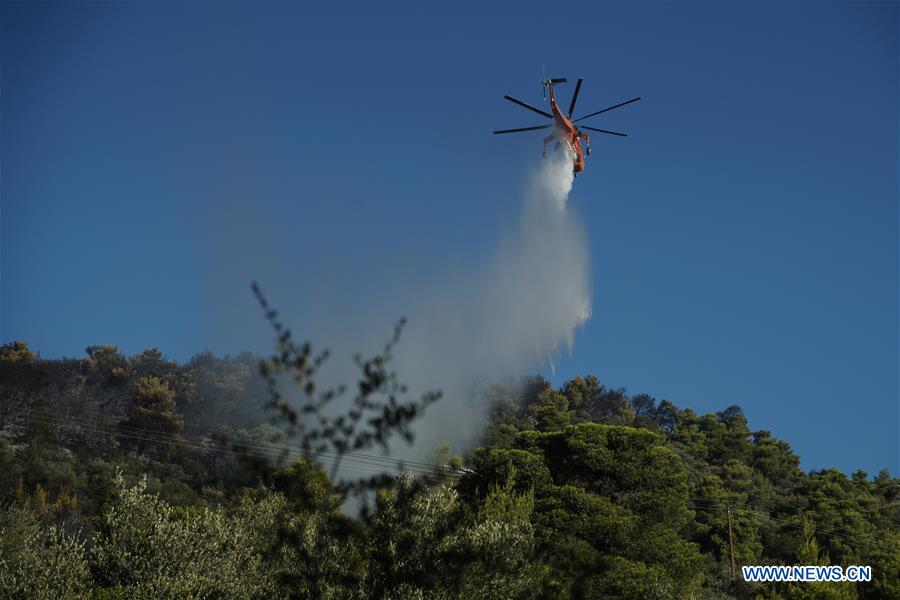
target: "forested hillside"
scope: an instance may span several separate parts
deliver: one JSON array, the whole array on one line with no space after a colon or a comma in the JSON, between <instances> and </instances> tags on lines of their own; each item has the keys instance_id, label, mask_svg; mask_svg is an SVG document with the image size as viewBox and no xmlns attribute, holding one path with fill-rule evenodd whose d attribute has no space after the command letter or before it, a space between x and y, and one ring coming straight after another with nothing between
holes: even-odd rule
<instances>
[{"instance_id":1,"label":"forested hillside","mask_svg":"<svg viewBox=\"0 0 900 600\"><path fill-rule=\"evenodd\" d=\"M735 405L705 416L647 396L607 387L593 377L576 378L557 389L539 377L492 385L486 399L487 426L478 449L443 449L399 467L378 452L387 437L407 437L434 396L406 405L404 388L393 380L380 357L361 363L361 382L347 382L355 398L344 413L321 414L314 377L319 358L282 335L277 355L261 361L250 355L222 358L203 353L180 365L153 349L128 358L112 346L91 346L83 359L43 360L22 341L5 345L0 352L0 598L522 598L900 598L900 481L887 473L803 472L788 443L751 428L743 411ZM872 565L873 581L866 583L748 584L740 580L740 566L759 564ZM346 494L362 489L356 510L342 509Z\"/></svg>"}]
</instances>

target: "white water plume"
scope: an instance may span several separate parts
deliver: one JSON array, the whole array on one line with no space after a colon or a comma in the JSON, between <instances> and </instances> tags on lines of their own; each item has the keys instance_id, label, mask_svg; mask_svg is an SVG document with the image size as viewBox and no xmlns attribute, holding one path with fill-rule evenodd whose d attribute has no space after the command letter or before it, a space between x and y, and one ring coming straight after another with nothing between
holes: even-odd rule
<instances>
[{"instance_id":1,"label":"white water plume","mask_svg":"<svg viewBox=\"0 0 900 600\"><path fill-rule=\"evenodd\" d=\"M428 281L415 278L390 289L395 298L374 308L365 289L341 293L321 293L322 304L313 312L313 327L306 332L331 350L333 357L317 379L321 387L332 387L339 383L352 384L360 373L348 359L357 350L370 355L380 349L395 317L405 314L408 323L394 352L391 368L409 389L409 397L437 388L444 396L413 423L416 439L412 448L399 439L391 443L392 458L423 461L438 444L448 441L455 452L463 452L477 442L486 424L482 384L536 373L552 366L559 354L572 348L576 332L591 315L589 256L584 229L567 205L574 178L570 152L555 152L530 173L525 183L520 212L485 259L460 272L443 270L438 278ZM341 307L342 298L350 296L357 303ZM334 410L346 410L348 398L334 406Z\"/></svg>"},{"instance_id":2,"label":"white water plume","mask_svg":"<svg viewBox=\"0 0 900 600\"><path fill-rule=\"evenodd\" d=\"M518 223L504 239L483 268L467 276L445 282L409 314L409 325L396 351L396 370L413 391L440 388L445 396L429 409L416 429L418 451L426 451L443 441L449 441L459 451L478 439L485 421L478 400L471 397L474 378L495 378L532 373L552 360L561 350L572 348L575 332L591 315L589 256L583 228L567 208L567 200L573 184L572 159L570 152L555 152L529 178Z\"/></svg>"}]
</instances>

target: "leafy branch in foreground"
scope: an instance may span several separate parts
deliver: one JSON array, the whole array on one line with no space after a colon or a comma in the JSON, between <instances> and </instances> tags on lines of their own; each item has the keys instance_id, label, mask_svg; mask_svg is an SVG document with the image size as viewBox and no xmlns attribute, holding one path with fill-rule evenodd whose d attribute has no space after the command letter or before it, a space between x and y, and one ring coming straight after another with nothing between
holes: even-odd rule
<instances>
[{"instance_id":1,"label":"leafy branch in foreground","mask_svg":"<svg viewBox=\"0 0 900 600\"><path fill-rule=\"evenodd\" d=\"M314 352L309 342L295 344L291 332L281 321L276 310L272 309L257 283L251 285L254 294L276 335L276 353L259 363L260 374L265 379L269 398L268 407L278 410L278 418L287 425L287 435L297 439L303 452L317 461L326 456L331 462L331 479L335 481L342 459L349 453L378 446L387 453L389 439L397 434L410 444L415 436L410 425L430 405L441 397L440 391L428 391L416 400L404 401L399 398L409 391L399 380L396 373L388 368L394 348L399 341L406 320L401 319L395 327L392 338L385 345L381 353L365 360L358 353L353 360L361 372L355 395L348 410L327 411L347 389L342 385L332 388L319 389L315 381L316 374L330 356L328 351ZM384 476L366 479L344 480L337 483L345 490L374 489L384 483ZM299 406L290 401L281 390L282 383L289 376L299 391Z\"/></svg>"}]
</instances>

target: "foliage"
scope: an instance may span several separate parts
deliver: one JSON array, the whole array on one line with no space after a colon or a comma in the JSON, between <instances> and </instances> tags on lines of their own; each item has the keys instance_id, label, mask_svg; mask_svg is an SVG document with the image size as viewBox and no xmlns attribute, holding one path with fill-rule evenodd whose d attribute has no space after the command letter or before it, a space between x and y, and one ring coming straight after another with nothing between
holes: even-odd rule
<instances>
[{"instance_id":1,"label":"foliage","mask_svg":"<svg viewBox=\"0 0 900 600\"><path fill-rule=\"evenodd\" d=\"M297 439L303 452L317 458L326 453L335 455L331 472L332 478L338 474L341 461L348 452L362 450L377 446L387 453L389 439L397 434L409 443L414 439L411 424L431 404L440 398L440 392L430 391L417 400L402 402L397 399L408 390L399 380L397 374L388 368L394 346L398 343L405 321L401 320L395 328L393 337L384 347L382 353L365 360L357 354L354 359L361 373L356 394L348 411L329 414L327 408L346 391L344 386L320 391L315 382L315 375L329 357L327 350L315 355L309 342L298 345L293 340L291 331L279 320L277 311L271 308L255 282L252 289L277 338L277 351L269 358L259 362L259 371L266 382L269 398L268 406L276 410L289 427L288 436ZM281 380L286 374L303 397L300 406L293 406L281 389ZM383 482L379 477L368 481L342 481L344 489L375 489Z\"/></svg>"},{"instance_id":2,"label":"foliage","mask_svg":"<svg viewBox=\"0 0 900 600\"><path fill-rule=\"evenodd\" d=\"M76 536L67 534L55 525L45 525L32 510L24 506L1 505L0 510L0 597L12 600L20 599L51 600L66 598L80 598L90 587L90 575L84 544Z\"/></svg>"},{"instance_id":3,"label":"foliage","mask_svg":"<svg viewBox=\"0 0 900 600\"><path fill-rule=\"evenodd\" d=\"M594 376L578 377L556 388L539 377L490 385L485 396L487 421L480 446L457 458L441 446L431 459L441 478L384 473L364 480L358 489L376 489L373 509L355 512L345 502L354 482L340 479L330 458L361 461L391 435L406 436L432 396L403 402L406 392L389 368L393 340L378 357L360 362L361 380L346 401L360 416L339 415L314 382L317 359L310 348L285 337L261 373L257 357L198 355L183 365L168 360L155 348L127 358L114 346L93 346L82 359L43 360L22 341L2 347L0 362L0 598L518 598L541 597L676 598L900 598L900 481L886 473L804 472L788 443L750 428L746 414L736 406L706 416L648 396L605 387ZM731 578L731 543L736 564L807 564L872 565L873 582L853 584L748 584ZM267 399L280 417L273 425L260 407Z\"/></svg>"},{"instance_id":4,"label":"foliage","mask_svg":"<svg viewBox=\"0 0 900 600\"><path fill-rule=\"evenodd\" d=\"M28 347L28 342L19 340L0 346L0 363L11 364L33 364L35 360L35 355Z\"/></svg>"},{"instance_id":5,"label":"foliage","mask_svg":"<svg viewBox=\"0 0 900 600\"><path fill-rule=\"evenodd\" d=\"M418 490L411 476L403 476L394 489L382 491L379 495L369 542L369 572L365 586L370 597L403 598L533 598L540 573L533 554L534 546L533 526L530 521L533 508L532 494L515 494L511 479L506 486L494 488L474 513L468 513L453 486L446 483L425 491Z\"/></svg>"},{"instance_id":6,"label":"foliage","mask_svg":"<svg viewBox=\"0 0 900 600\"><path fill-rule=\"evenodd\" d=\"M120 426L132 444L140 448L167 448L169 443L176 440L184 422L175 409L175 394L168 382L157 376L147 376L137 379L131 411L128 417Z\"/></svg>"},{"instance_id":7,"label":"foliage","mask_svg":"<svg viewBox=\"0 0 900 600\"><path fill-rule=\"evenodd\" d=\"M547 597L592 596L599 594L640 595L647 592L624 582L631 580L622 573L645 572L658 582L658 587L683 596L698 590L701 578L696 575L701 559L695 545L680 538L680 530L689 522L690 514L686 506L688 488L685 467L675 452L665 447L663 436L650 431L591 423L579 423L554 432L522 432L516 438L514 451L483 449L476 454L475 470L481 477L479 485L516 474L519 488L533 490L535 497L535 521L541 553L550 568L543 595ZM477 499L479 486L467 491Z\"/></svg>"},{"instance_id":8,"label":"foliage","mask_svg":"<svg viewBox=\"0 0 900 600\"><path fill-rule=\"evenodd\" d=\"M142 479L133 487L126 487L122 474L118 474L114 481L116 488L104 511L98 528L92 539L91 563L96 584L111 598L172 598L203 597L246 598L264 597L271 588L260 552L247 542L247 524L265 521L266 516L254 514L257 508L270 509L266 504L245 506L245 512L236 517L229 517L220 510L201 508L176 509L146 491L146 479Z\"/></svg>"}]
</instances>

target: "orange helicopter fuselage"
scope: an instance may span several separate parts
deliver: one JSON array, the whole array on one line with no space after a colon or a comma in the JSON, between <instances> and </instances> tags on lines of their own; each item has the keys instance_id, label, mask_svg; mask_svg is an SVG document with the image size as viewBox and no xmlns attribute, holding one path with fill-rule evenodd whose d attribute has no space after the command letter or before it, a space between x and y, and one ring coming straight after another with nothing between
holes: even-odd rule
<instances>
[{"instance_id":1,"label":"orange helicopter fuselage","mask_svg":"<svg viewBox=\"0 0 900 600\"><path fill-rule=\"evenodd\" d=\"M544 139L544 147L551 141L555 140L561 144L565 144L574 155L573 162L573 172L578 173L584 171L585 167L584 152L581 143L582 138L589 144L590 140L589 136L576 128L570 119L566 117L559 107L555 95L554 87L550 83L550 103L555 125L554 133Z\"/></svg>"}]
</instances>

